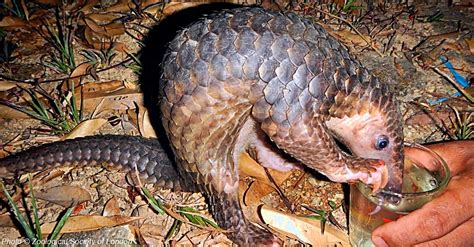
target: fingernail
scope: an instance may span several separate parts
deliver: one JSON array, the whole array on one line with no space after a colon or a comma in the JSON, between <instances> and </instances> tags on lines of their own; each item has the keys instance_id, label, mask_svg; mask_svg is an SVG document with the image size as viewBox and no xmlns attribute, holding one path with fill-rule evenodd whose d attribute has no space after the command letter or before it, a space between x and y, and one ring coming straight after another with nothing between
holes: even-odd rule
<instances>
[{"instance_id":1,"label":"fingernail","mask_svg":"<svg viewBox=\"0 0 474 247\"><path fill-rule=\"evenodd\" d=\"M388 247L387 243L383 240L384 239L378 236L374 236L373 238L372 236L372 241L376 247Z\"/></svg>"}]
</instances>

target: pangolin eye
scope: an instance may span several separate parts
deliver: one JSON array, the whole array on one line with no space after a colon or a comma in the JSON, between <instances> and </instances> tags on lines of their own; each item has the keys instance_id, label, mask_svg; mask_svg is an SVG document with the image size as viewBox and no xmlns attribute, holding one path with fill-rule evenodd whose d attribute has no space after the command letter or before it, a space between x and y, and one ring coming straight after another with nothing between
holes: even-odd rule
<instances>
[{"instance_id":1,"label":"pangolin eye","mask_svg":"<svg viewBox=\"0 0 474 247\"><path fill-rule=\"evenodd\" d=\"M377 138L376 144L375 146L377 150L381 150L385 148L389 145L389 141L387 136L382 135Z\"/></svg>"}]
</instances>

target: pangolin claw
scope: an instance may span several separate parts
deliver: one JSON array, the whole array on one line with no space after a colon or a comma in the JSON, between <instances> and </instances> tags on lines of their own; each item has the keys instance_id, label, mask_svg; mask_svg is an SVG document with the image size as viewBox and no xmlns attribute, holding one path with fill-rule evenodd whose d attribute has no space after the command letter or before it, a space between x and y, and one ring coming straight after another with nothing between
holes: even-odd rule
<instances>
[{"instance_id":1,"label":"pangolin claw","mask_svg":"<svg viewBox=\"0 0 474 247\"><path fill-rule=\"evenodd\" d=\"M389 176L388 173L388 169L383 160L373 160L371 161L377 164L375 165L371 165L371 167L375 168L377 172L370 173L368 174L369 178L369 179L374 177L375 174L375 181L374 179L372 183L366 183L372 185L372 193L375 193L374 194L381 189L382 189L387 185Z\"/></svg>"}]
</instances>

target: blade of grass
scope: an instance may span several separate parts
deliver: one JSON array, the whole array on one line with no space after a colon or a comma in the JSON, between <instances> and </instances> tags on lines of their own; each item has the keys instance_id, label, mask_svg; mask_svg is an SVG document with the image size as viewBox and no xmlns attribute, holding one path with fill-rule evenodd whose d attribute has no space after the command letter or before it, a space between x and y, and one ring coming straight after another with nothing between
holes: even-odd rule
<instances>
[{"instance_id":1,"label":"blade of grass","mask_svg":"<svg viewBox=\"0 0 474 247\"><path fill-rule=\"evenodd\" d=\"M176 219L175 219L171 227L167 233L165 237L166 242L167 241L171 239L179 230L182 224L182 222Z\"/></svg>"},{"instance_id":2,"label":"blade of grass","mask_svg":"<svg viewBox=\"0 0 474 247\"><path fill-rule=\"evenodd\" d=\"M61 218L54 228L49 239L52 241L48 241L48 246L52 246L51 245L54 241L52 240L56 240L61 230L64 226L67 220L70 216L72 213L74 209L74 207L69 207L71 208L68 208L64 215Z\"/></svg>"},{"instance_id":3,"label":"blade of grass","mask_svg":"<svg viewBox=\"0 0 474 247\"><path fill-rule=\"evenodd\" d=\"M47 119L51 119L50 118L49 114L42 103L39 99L36 94L33 90L20 87L20 88L24 90L30 95L31 99L30 101L25 99L35 112Z\"/></svg>"},{"instance_id":4,"label":"blade of grass","mask_svg":"<svg viewBox=\"0 0 474 247\"><path fill-rule=\"evenodd\" d=\"M72 118L73 122L77 124L78 123L80 122L77 106L75 95L75 88L74 84L72 85L71 86L71 93L70 104L72 112Z\"/></svg>"},{"instance_id":5,"label":"blade of grass","mask_svg":"<svg viewBox=\"0 0 474 247\"><path fill-rule=\"evenodd\" d=\"M0 182L0 184L4 193L4 194L7 198L8 202L11 207L16 219L18 220L26 234L28 239L29 239L33 242L34 239L36 239L32 229L31 228L31 227L21 213L18 207L15 203L13 199L6 189L3 183Z\"/></svg>"},{"instance_id":6,"label":"blade of grass","mask_svg":"<svg viewBox=\"0 0 474 247\"><path fill-rule=\"evenodd\" d=\"M148 189L147 189L143 187L142 186L142 190L145 195L145 196L154 210L155 210L160 214L165 214L165 212L163 209L163 203L156 200L156 198L152 196Z\"/></svg>"},{"instance_id":7,"label":"blade of grass","mask_svg":"<svg viewBox=\"0 0 474 247\"><path fill-rule=\"evenodd\" d=\"M215 228L219 228L216 223L209 219L201 215L200 215L199 211L195 210L194 208L188 207L181 207L177 212L188 219L190 221L195 224L203 226L211 226Z\"/></svg>"},{"instance_id":8,"label":"blade of grass","mask_svg":"<svg viewBox=\"0 0 474 247\"><path fill-rule=\"evenodd\" d=\"M30 173L29 176L29 184L30 194L33 212L34 220L36 231L36 235L37 239L42 239L42 236L41 227L38 214L38 210L36 202L36 197L35 199L32 183L32 178Z\"/></svg>"}]
</instances>

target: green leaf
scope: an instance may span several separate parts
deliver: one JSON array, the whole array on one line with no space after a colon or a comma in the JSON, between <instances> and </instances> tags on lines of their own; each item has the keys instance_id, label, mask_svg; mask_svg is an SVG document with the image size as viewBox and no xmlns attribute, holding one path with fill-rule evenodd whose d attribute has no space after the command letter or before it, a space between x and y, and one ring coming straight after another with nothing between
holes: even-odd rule
<instances>
[{"instance_id":1,"label":"green leaf","mask_svg":"<svg viewBox=\"0 0 474 247\"><path fill-rule=\"evenodd\" d=\"M167 233L165 237L166 242L167 241L171 239L172 237L176 235L180 228L182 224L182 222L176 219L175 219L172 226L171 227Z\"/></svg>"},{"instance_id":2,"label":"green leaf","mask_svg":"<svg viewBox=\"0 0 474 247\"><path fill-rule=\"evenodd\" d=\"M321 234L324 234L326 224L327 220L326 219L322 219L320 225L321 230Z\"/></svg>"},{"instance_id":3,"label":"green leaf","mask_svg":"<svg viewBox=\"0 0 474 247\"><path fill-rule=\"evenodd\" d=\"M334 210L338 208L337 204L335 204L337 203L331 200L329 200L328 203L330 207Z\"/></svg>"},{"instance_id":4,"label":"green leaf","mask_svg":"<svg viewBox=\"0 0 474 247\"><path fill-rule=\"evenodd\" d=\"M15 203L13 199L6 189L3 183L0 182L0 184L2 187L4 194L7 198L8 202L12 209L14 215L17 220L18 220L26 234L28 239L32 242L36 239L36 238L33 231L31 227L28 223L27 221L21 213L18 207Z\"/></svg>"},{"instance_id":5,"label":"green leaf","mask_svg":"<svg viewBox=\"0 0 474 247\"><path fill-rule=\"evenodd\" d=\"M163 208L163 202L159 201L157 201L155 197L153 197L149 191L149 190L144 187L141 188L151 207L160 214L162 215L166 213L165 212Z\"/></svg>"},{"instance_id":6,"label":"green leaf","mask_svg":"<svg viewBox=\"0 0 474 247\"><path fill-rule=\"evenodd\" d=\"M325 219L321 216L319 215L304 215L304 217L312 219L321 220Z\"/></svg>"},{"instance_id":7,"label":"green leaf","mask_svg":"<svg viewBox=\"0 0 474 247\"><path fill-rule=\"evenodd\" d=\"M49 240L53 240L52 241L48 241L48 246L52 246L50 245L57 239L59 234L61 230L64 226L68 218L69 218L73 211L74 207L69 207L71 208L68 208L64 215L61 218L54 228Z\"/></svg>"},{"instance_id":8,"label":"green leaf","mask_svg":"<svg viewBox=\"0 0 474 247\"><path fill-rule=\"evenodd\" d=\"M33 212L36 235L37 239L42 239L41 225L39 220L37 204L36 203L36 197L35 199L32 183L32 178L30 173L29 175L29 184L30 194Z\"/></svg>"}]
</instances>

